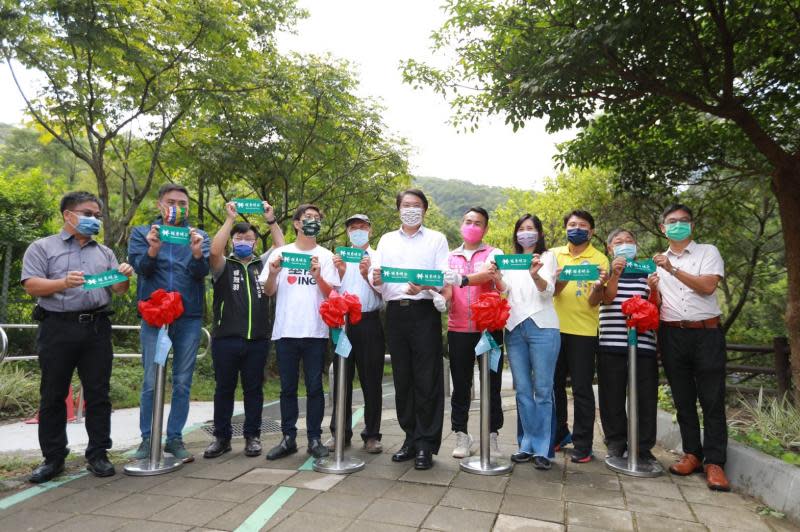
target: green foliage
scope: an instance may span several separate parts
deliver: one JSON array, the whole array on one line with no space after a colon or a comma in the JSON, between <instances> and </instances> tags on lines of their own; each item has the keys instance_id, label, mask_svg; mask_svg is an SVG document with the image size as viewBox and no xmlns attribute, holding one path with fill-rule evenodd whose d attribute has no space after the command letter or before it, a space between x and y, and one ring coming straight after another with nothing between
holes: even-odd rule
<instances>
[{"instance_id":1,"label":"green foliage","mask_svg":"<svg viewBox=\"0 0 800 532\"><path fill-rule=\"evenodd\" d=\"M39 397L38 379L34 374L22 368L9 364L0 364L0 417L26 416L36 411Z\"/></svg>"},{"instance_id":2,"label":"green foliage","mask_svg":"<svg viewBox=\"0 0 800 532\"><path fill-rule=\"evenodd\" d=\"M787 397L765 399L762 390L755 401L743 397L739 397L739 405L743 411L737 417L729 422L734 437L738 440L773 456L780 458L788 463L800 466L800 409L790 403Z\"/></svg>"},{"instance_id":3,"label":"green foliage","mask_svg":"<svg viewBox=\"0 0 800 532\"><path fill-rule=\"evenodd\" d=\"M453 220L460 220L468 208L478 206L485 208L490 214L498 207L507 202L510 197L518 192L514 189L491 186L479 185L467 181L452 179L441 179L433 177L423 177L415 176L413 180L414 186L424 191L429 198L433 198L445 216Z\"/></svg>"}]
</instances>

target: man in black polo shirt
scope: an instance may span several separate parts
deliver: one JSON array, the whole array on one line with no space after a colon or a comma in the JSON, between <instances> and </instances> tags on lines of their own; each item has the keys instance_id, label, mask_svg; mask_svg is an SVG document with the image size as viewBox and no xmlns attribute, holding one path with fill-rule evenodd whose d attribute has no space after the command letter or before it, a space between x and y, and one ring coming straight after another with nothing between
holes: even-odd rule
<instances>
[{"instance_id":1,"label":"man in black polo shirt","mask_svg":"<svg viewBox=\"0 0 800 532\"><path fill-rule=\"evenodd\" d=\"M77 368L86 402L85 426L90 439L85 454L90 472L101 477L115 475L115 469L105 454L111 447L110 427L111 405L109 394L113 352L111 340L110 304L112 292L122 294L128 290L132 267L126 263L119 264L112 251L92 238L100 232L102 215L99 198L88 192L70 192L61 199L60 208L64 222L60 233L34 241L24 253L21 281L26 292L38 299L33 318L40 322L37 335L37 351L41 374L38 436L45 461L34 470L29 480L34 483L46 482L63 471L65 458L69 453L66 429L66 400L73 372ZM86 276L107 273L110 269L123 275L108 274L99 279ZM85 288L94 285L99 286L115 280L114 284L95 289Z\"/></svg>"},{"instance_id":2,"label":"man in black polo shirt","mask_svg":"<svg viewBox=\"0 0 800 532\"><path fill-rule=\"evenodd\" d=\"M263 263L255 252L258 236L256 227L248 223L234 223L237 213L235 203L231 202L225 205L227 218L212 241L209 260L214 282L212 352L216 384L214 399L214 440L204 452L204 458L216 458L231 450L230 440L232 436L231 420L237 381L241 373L245 412L244 435L246 456L259 456L263 450L260 441L264 372L269 345L270 324L268 313L268 299L258 278L263 268ZM264 201L264 217L269 225L274 244L281 247L284 243L283 234L275 220L272 207ZM232 241L232 255L224 256L229 234Z\"/></svg>"}]
</instances>

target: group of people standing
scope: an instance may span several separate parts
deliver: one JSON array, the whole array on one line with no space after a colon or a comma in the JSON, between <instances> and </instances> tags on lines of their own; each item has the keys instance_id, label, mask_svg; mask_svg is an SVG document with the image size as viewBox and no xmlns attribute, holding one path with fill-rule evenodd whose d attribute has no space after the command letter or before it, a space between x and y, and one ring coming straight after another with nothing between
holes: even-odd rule
<instances>
[{"instance_id":1,"label":"group of people standing","mask_svg":"<svg viewBox=\"0 0 800 532\"><path fill-rule=\"evenodd\" d=\"M60 233L34 242L25 254L22 281L28 293L38 298L35 316L41 322L37 342L42 378L39 438L45 460L30 479L41 483L60 473L67 452L64 398L73 371L77 367L86 398L87 467L98 476L115 474L105 452L111 448L109 384L112 356L109 315L111 293L125 293L130 275L137 273L137 298L144 301L158 288L182 293L185 312L168 329L173 345L172 399L165 451L187 462L195 459L183 444L182 433L188 414L192 375L200 339L206 277L211 273L213 288L214 439L203 454L211 459L231 450L234 392L241 377L245 407L245 455L262 455L260 438L264 373L270 341L274 343L279 374L282 440L265 454L269 461L297 453L298 389L301 361L305 383L307 452L317 458L327 455L336 440L322 441L324 402L322 376L329 331L318 310L332 291L357 294L362 304L362 322L346 327L352 350L346 365L346 389L348 410L344 429L331 424L331 433L345 429L344 446L352 445L351 406L353 376L358 373L364 397L363 447L367 452L381 453L382 384L385 346L391 354L397 419L406 437L392 461L413 460L416 469L429 469L440 448L444 419L443 345L441 313L448 312L447 343L453 384L451 426L456 435L455 458L471 455L474 442L467 429L476 345L482 336L472 320L470 304L486 292L504 293L512 310L504 331L489 331L497 344L504 347L516 388L518 449L511 460L549 470L555 452L572 443L571 461L581 464L592 460L595 402L592 384L597 372L601 420L608 453L621 456L626 450L627 333L620 303L637 294L661 307L660 331L640 336L638 354L640 457L653 460L658 376L658 349L675 399L685 455L669 470L680 475L704 469L711 489L729 489L723 470L727 440L724 405L725 346L714 289L725 272L717 248L692 241L693 212L682 204L665 209L660 228L669 241L669 250L654 257L657 273L628 272L627 264L637 256L636 236L626 228L611 231L605 251L592 246L595 224L591 213L575 209L563 218L568 244L548 250L541 219L526 213L514 223L511 256L483 242L489 230L489 214L481 207L469 208L461 222L462 243L450 252L445 235L423 225L429 202L422 190L407 189L395 197L401 227L383 235L374 249L369 245L373 227L367 214L354 214L343 222L356 259L332 252L317 243L324 216L318 205L301 204L291 217L296 240L287 245L270 204L262 202L273 245L265 255L257 255L258 227L237 220L236 203L225 204L226 219L214 238L188 225L189 192L181 185L167 184L158 193L159 216L153 224L134 228L129 239L128 263L118 264L110 250L93 239L100 229L100 201L86 191L67 194L60 203L64 224ZM144 372L141 400L139 459L148 457L157 329L142 321L141 338ZM497 371L490 375L490 448L499 453L498 434L504 423L501 396L503 354ZM389 282L383 270L422 270L442 273L442 283ZM114 269L126 279L98 290L85 290L85 277ZM563 267L596 265L599 279L562 281ZM189 245L161 240L162 226L187 228ZM569 430L566 385L570 377L574 409ZM696 403L699 398L704 417L704 437L701 442ZM525 267L506 267L515 255ZM275 298L274 320L270 319L269 298Z\"/></svg>"}]
</instances>

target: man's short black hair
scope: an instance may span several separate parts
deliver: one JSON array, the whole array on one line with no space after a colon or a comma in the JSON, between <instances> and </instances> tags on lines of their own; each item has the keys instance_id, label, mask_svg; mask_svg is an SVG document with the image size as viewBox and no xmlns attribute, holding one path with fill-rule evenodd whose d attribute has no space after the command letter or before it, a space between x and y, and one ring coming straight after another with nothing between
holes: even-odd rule
<instances>
[{"instance_id":1,"label":"man's short black hair","mask_svg":"<svg viewBox=\"0 0 800 532\"><path fill-rule=\"evenodd\" d=\"M188 192L187 188L182 185L174 183L166 183L159 188L158 195L159 200L166 194L173 191L178 191L183 193L189 196L189 192Z\"/></svg>"},{"instance_id":2,"label":"man's short black hair","mask_svg":"<svg viewBox=\"0 0 800 532\"><path fill-rule=\"evenodd\" d=\"M418 197L421 201L423 205L424 210L428 210L429 203L426 196L421 190L417 189L407 189L398 193L396 197L396 206L398 210L399 210L402 199L404 196L409 194Z\"/></svg>"},{"instance_id":3,"label":"man's short black hair","mask_svg":"<svg viewBox=\"0 0 800 532\"><path fill-rule=\"evenodd\" d=\"M89 201L97 203L101 210L103 205L96 195L86 191L72 191L74 192L69 192L63 196L60 202L60 212L63 212L67 210L71 210L80 204Z\"/></svg>"},{"instance_id":4,"label":"man's short black hair","mask_svg":"<svg viewBox=\"0 0 800 532\"><path fill-rule=\"evenodd\" d=\"M689 216L691 221L693 218L693 213L691 209L687 206L679 203L675 203L668 206L662 213L661 219L663 224L666 219L668 215L674 212L681 210L686 212Z\"/></svg>"},{"instance_id":5,"label":"man's short black hair","mask_svg":"<svg viewBox=\"0 0 800 532\"><path fill-rule=\"evenodd\" d=\"M323 214L319 207L313 204L302 204L298 206L293 216L293 221L299 221L308 209L314 210L318 213L321 219L323 219Z\"/></svg>"},{"instance_id":6,"label":"man's short black hair","mask_svg":"<svg viewBox=\"0 0 800 532\"><path fill-rule=\"evenodd\" d=\"M593 217L588 211L577 209L575 209L566 214L563 219L563 224L565 228L568 222L571 217L577 217L587 221L590 225L591 230L595 228L595 222Z\"/></svg>"},{"instance_id":7,"label":"man's short black hair","mask_svg":"<svg viewBox=\"0 0 800 532\"><path fill-rule=\"evenodd\" d=\"M240 222L235 224L232 228L230 232L230 236L232 237L238 234L246 233L250 231L253 231L257 239L261 237L260 236L258 229L255 225L245 222Z\"/></svg>"},{"instance_id":8,"label":"man's short black hair","mask_svg":"<svg viewBox=\"0 0 800 532\"><path fill-rule=\"evenodd\" d=\"M489 214L484 208L477 206L474 207L470 207L465 211L464 216L470 212L475 212L479 214L484 217L485 223L488 224L489 222Z\"/></svg>"}]
</instances>

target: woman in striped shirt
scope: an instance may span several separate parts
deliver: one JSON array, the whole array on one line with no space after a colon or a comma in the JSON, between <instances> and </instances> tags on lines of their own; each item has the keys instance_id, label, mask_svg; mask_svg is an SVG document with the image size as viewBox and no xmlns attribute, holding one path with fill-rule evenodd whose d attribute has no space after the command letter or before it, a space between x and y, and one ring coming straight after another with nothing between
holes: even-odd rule
<instances>
[{"instance_id":1,"label":"woman in striped shirt","mask_svg":"<svg viewBox=\"0 0 800 532\"><path fill-rule=\"evenodd\" d=\"M647 282L647 274L642 272L625 272L627 261L635 259L637 250L636 236L627 229L616 229L609 234L607 241L608 252L613 256L610 277L605 288L603 300L600 308L598 374L599 402L601 421L609 456L622 456L627 446L627 416L626 412L627 366L627 328L621 308L621 303L637 294L646 300L650 293ZM644 460L654 460L651 450L655 443L656 432L658 371L655 334L652 330L638 335L637 365L639 432L639 457Z\"/></svg>"}]
</instances>

